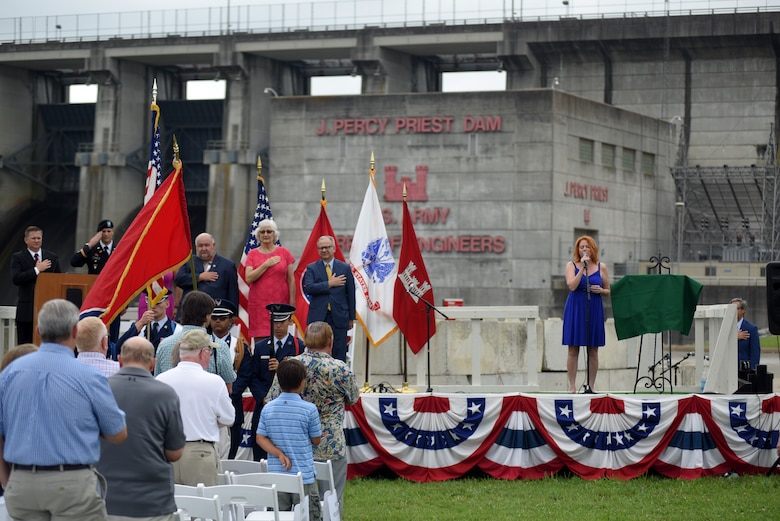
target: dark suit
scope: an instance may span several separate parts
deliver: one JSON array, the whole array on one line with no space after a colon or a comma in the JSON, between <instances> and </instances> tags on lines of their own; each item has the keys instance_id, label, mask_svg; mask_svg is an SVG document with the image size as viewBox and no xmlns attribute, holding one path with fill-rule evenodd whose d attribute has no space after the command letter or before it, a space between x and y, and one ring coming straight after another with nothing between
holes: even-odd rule
<instances>
[{"instance_id":1,"label":"dark suit","mask_svg":"<svg viewBox=\"0 0 780 521\"><path fill-rule=\"evenodd\" d=\"M70 263L72 267L81 267L86 264L88 268L88 273L96 275L100 273L109 259L110 253L113 253L116 247L112 242L112 248L109 254L102 242L99 241L92 249L86 244L70 258Z\"/></svg>"},{"instance_id":2,"label":"dark suit","mask_svg":"<svg viewBox=\"0 0 780 521\"><path fill-rule=\"evenodd\" d=\"M215 253L210 271L218 272L218 280L211 282L197 281L197 290L208 294L215 299L226 299L233 303L239 304L237 277L237 269L234 262ZM179 270L175 279L175 284L183 290L182 298L189 292L193 290L193 281L190 262L186 262ZM204 271L203 261L196 256L192 256L196 272L195 279Z\"/></svg>"},{"instance_id":3,"label":"dark suit","mask_svg":"<svg viewBox=\"0 0 780 521\"><path fill-rule=\"evenodd\" d=\"M760 360L760 342L758 330L756 326L743 318L740 330L746 331L750 334L748 339L738 340L738 356L739 366L741 369L741 361L750 361L750 369L755 370Z\"/></svg>"},{"instance_id":4,"label":"dark suit","mask_svg":"<svg viewBox=\"0 0 780 521\"><path fill-rule=\"evenodd\" d=\"M310 298L307 324L317 321L324 321L332 326L334 337L332 356L346 362L347 349L346 334L349 328L349 322L355 320L356 313L355 290L354 279L349 265L333 258L332 276L342 275L346 276L346 284L338 287L329 287L327 274L324 263L321 259L308 265L303 278L303 290Z\"/></svg>"},{"instance_id":5,"label":"dark suit","mask_svg":"<svg viewBox=\"0 0 780 521\"><path fill-rule=\"evenodd\" d=\"M16 309L17 344L31 343L33 339L34 295L38 275L35 271L35 261L27 248L13 254L11 258L11 271L13 284L18 286L18 299ZM40 249L41 260L51 260L51 268L43 273L60 273L60 269L57 256L52 252Z\"/></svg>"},{"instance_id":6,"label":"dark suit","mask_svg":"<svg viewBox=\"0 0 780 521\"><path fill-rule=\"evenodd\" d=\"M268 361L260 358L265 355L270 355L269 349L269 339L265 339L255 345L254 355L250 357L248 348L245 344L245 355L239 368L237 378L233 385L231 398L236 410L235 421L231 429L231 446L229 458L234 458L242 438L243 408L242 393L248 386L256 402L252 420L251 439L255 461L268 457L255 442L255 435L260 417L263 401L269 390L275 374L268 370ZM277 360L281 361L288 357L296 356L303 353L305 346L303 341L288 334L280 350L274 346L274 356ZM275 346L277 340L273 339Z\"/></svg>"}]
</instances>

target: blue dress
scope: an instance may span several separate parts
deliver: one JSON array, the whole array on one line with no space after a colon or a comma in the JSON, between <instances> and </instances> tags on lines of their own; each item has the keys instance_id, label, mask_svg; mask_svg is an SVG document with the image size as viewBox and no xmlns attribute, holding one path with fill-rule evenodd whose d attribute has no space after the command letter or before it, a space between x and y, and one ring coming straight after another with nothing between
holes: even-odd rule
<instances>
[{"instance_id":1,"label":"blue dress","mask_svg":"<svg viewBox=\"0 0 780 521\"><path fill-rule=\"evenodd\" d=\"M569 294L565 304L563 320L563 345L574 346L600 347L605 345L604 313L601 294L591 293L589 305L587 298L585 277L581 277L579 287ZM593 273L588 276L588 280L591 286L602 284L599 263ZM587 320L589 327L586 333L586 310L590 311ZM575 266L575 276L580 270Z\"/></svg>"}]
</instances>

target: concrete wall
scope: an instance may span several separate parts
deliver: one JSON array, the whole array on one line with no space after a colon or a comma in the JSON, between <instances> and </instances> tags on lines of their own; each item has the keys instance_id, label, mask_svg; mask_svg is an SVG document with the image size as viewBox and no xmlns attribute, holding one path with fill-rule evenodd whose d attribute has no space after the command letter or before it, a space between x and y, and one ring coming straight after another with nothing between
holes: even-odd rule
<instances>
[{"instance_id":1,"label":"concrete wall","mask_svg":"<svg viewBox=\"0 0 780 521\"><path fill-rule=\"evenodd\" d=\"M273 211L282 231L282 241L292 252L301 252L317 214L322 180L326 181L329 220L348 248L367 183L370 152L377 158L377 187L389 236L400 236L401 200L387 200L385 166L397 166L399 174L415 182L415 168L421 164L428 167L424 200L409 199L411 209L446 209L446 221L416 223L417 238L446 237L503 237L502 251L422 251L438 298L464 298L467 305L538 305L542 316L560 316L555 293L563 289L553 281L562 277L574 239L584 228L598 235L608 246L607 264L631 254L649 257L665 239L673 203L671 178L667 174L671 148L665 123L551 89L487 94L443 94L309 98L276 98L272 103L272 129L268 185ZM653 173L626 172L602 166L600 159L582 160L579 155L581 137L654 155L656 167ZM334 135L332 125L337 118L389 118L384 134ZM451 131L436 133L408 133L393 126L400 118L425 117L452 117ZM501 116L501 130L466 131L464 119ZM573 183L586 187L586 194L567 195L567 186ZM324 120L330 134L316 135ZM602 198L596 197L594 186L604 190Z\"/></svg>"}]
</instances>

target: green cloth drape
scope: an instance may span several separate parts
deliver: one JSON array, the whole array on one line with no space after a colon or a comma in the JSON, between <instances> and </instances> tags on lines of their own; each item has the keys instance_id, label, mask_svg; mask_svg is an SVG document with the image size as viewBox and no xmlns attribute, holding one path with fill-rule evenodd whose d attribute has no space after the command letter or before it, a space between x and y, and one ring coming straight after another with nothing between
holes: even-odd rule
<instances>
[{"instance_id":1,"label":"green cloth drape","mask_svg":"<svg viewBox=\"0 0 780 521\"><path fill-rule=\"evenodd\" d=\"M666 274L654 274L650 275L628 275L611 285L611 299L617 337L621 340L649 333L657 333L673 329L687 336L693 321L693 316L701 294L702 284L687 276Z\"/></svg>"}]
</instances>

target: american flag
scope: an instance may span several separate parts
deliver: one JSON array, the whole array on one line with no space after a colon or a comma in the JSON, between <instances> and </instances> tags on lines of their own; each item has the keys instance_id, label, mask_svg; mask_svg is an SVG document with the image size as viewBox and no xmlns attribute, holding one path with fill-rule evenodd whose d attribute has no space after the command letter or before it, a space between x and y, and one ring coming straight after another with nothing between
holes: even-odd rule
<instances>
[{"instance_id":1,"label":"american flag","mask_svg":"<svg viewBox=\"0 0 780 521\"><path fill-rule=\"evenodd\" d=\"M269 201L264 184L263 178L258 174L257 178L258 184L258 190L257 205L250 228L245 246L240 261L238 269L239 305L239 314L238 321L241 335L247 342L251 344L251 339L248 333L248 304L249 286L246 281L245 277L246 261L248 253L259 245L255 235L260 222L266 219L273 219ZM261 164L258 160L258 170Z\"/></svg>"},{"instance_id":2,"label":"american flag","mask_svg":"<svg viewBox=\"0 0 780 521\"><path fill-rule=\"evenodd\" d=\"M160 185L162 181L161 146L159 122L161 112L159 107L154 101L151 106L152 116L152 138L150 148L150 155L147 172L144 200L144 204L146 204Z\"/></svg>"},{"instance_id":3,"label":"american flag","mask_svg":"<svg viewBox=\"0 0 780 521\"><path fill-rule=\"evenodd\" d=\"M161 184L162 180L161 145L159 122L161 114L161 110L156 103L156 93L157 87L155 79L153 90L153 100L151 105L152 127L152 137L150 147L150 155L148 165L144 198L144 205L147 204ZM167 294L168 290L165 286L163 278L161 277L146 288L149 309L161 300L163 296Z\"/></svg>"}]
</instances>

